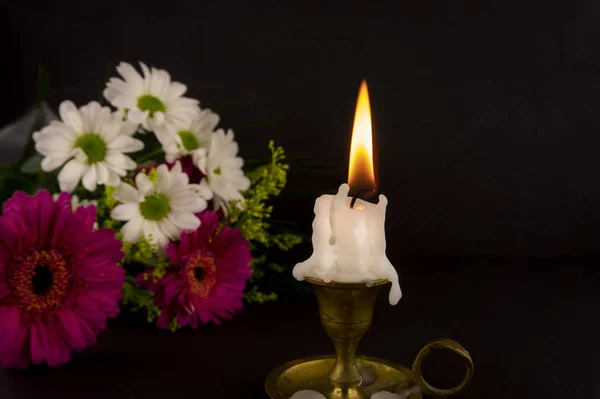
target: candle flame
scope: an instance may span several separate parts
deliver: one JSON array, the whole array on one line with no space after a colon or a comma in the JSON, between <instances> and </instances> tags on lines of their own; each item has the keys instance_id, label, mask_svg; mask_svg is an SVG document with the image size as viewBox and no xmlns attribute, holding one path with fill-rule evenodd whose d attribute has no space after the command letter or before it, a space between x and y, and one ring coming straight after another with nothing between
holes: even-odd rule
<instances>
[{"instance_id":1,"label":"candle flame","mask_svg":"<svg viewBox=\"0 0 600 399\"><path fill-rule=\"evenodd\" d=\"M351 142L348 181L351 191L355 193L366 189L375 190L376 186L373 162L373 146L370 104L367 83L363 79L359 92L356 109Z\"/></svg>"}]
</instances>

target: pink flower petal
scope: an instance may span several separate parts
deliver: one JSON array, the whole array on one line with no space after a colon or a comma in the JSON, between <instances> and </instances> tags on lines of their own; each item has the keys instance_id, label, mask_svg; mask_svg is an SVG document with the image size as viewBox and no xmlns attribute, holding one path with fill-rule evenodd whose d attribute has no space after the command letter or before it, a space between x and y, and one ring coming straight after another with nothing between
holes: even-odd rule
<instances>
[{"instance_id":1,"label":"pink flower petal","mask_svg":"<svg viewBox=\"0 0 600 399\"><path fill-rule=\"evenodd\" d=\"M12 342L19 326L20 322L21 313L19 307L0 307L0 348L12 345Z\"/></svg>"},{"instance_id":2,"label":"pink flower petal","mask_svg":"<svg viewBox=\"0 0 600 399\"><path fill-rule=\"evenodd\" d=\"M48 348L48 340L45 329L42 324L34 324L31 329L31 339L30 341L32 362L37 365L41 364L49 358L50 356Z\"/></svg>"},{"instance_id":3,"label":"pink flower petal","mask_svg":"<svg viewBox=\"0 0 600 399\"><path fill-rule=\"evenodd\" d=\"M26 192L22 191L18 191L13 194L13 196L3 204L3 215L11 211L22 212L23 208L25 202L29 197Z\"/></svg>"},{"instance_id":4,"label":"pink flower petal","mask_svg":"<svg viewBox=\"0 0 600 399\"><path fill-rule=\"evenodd\" d=\"M48 239L50 233L52 213L52 209L54 205L52 198L49 192L41 189L36 196L39 202L39 222L40 226L39 233L40 231L39 242L42 243L46 243Z\"/></svg>"},{"instance_id":5,"label":"pink flower petal","mask_svg":"<svg viewBox=\"0 0 600 399\"><path fill-rule=\"evenodd\" d=\"M12 292L8 285L5 283L1 281L0 282L0 300L1 300L10 295Z\"/></svg>"},{"instance_id":6,"label":"pink flower petal","mask_svg":"<svg viewBox=\"0 0 600 399\"><path fill-rule=\"evenodd\" d=\"M50 240L52 247L61 247L63 243L63 235L65 235L67 228L69 222L72 217L72 209L70 204L61 208L57 209L58 201L55 204L55 217L54 226L51 239Z\"/></svg>"},{"instance_id":7,"label":"pink flower petal","mask_svg":"<svg viewBox=\"0 0 600 399\"><path fill-rule=\"evenodd\" d=\"M4 307L0 309L0 363L3 367L20 368L26 367L29 361L25 351L28 331L20 322L21 313L19 309L15 307Z\"/></svg>"},{"instance_id":8,"label":"pink flower petal","mask_svg":"<svg viewBox=\"0 0 600 399\"><path fill-rule=\"evenodd\" d=\"M60 323L58 327L62 335L71 348L75 350L82 350L95 343L95 334L84 320L71 311L64 311L59 314L59 319Z\"/></svg>"}]
</instances>

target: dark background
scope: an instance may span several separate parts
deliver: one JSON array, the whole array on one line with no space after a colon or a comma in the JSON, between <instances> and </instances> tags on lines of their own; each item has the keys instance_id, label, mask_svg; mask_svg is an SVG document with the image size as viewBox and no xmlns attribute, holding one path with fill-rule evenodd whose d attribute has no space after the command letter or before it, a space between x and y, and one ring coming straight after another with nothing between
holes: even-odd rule
<instances>
[{"instance_id":1,"label":"dark background","mask_svg":"<svg viewBox=\"0 0 600 399\"><path fill-rule=\"evenodd\" d=\"M294 174L290 180L291 191L312 188L333 193L346 178L349 142L357 91L363 76L369 83L380 166L380 190L390 199L388 235L394 243L390 256L453 254L580 257L598 255L597 234L600 222L597 148L600 144L600 46L600 3L593 1L404 1L316 4L285 2L265 4L221 1L121 2L111 0L99 2L59 1L11 2L2 13L3 81L4 123L34 102L36 67L43 64L50 76L49 103L55 108L66 98L80 105L100 97L108 67L124 60L135 64L138 60L169 70L174 79L188 84L190 95L222 115L222 126L234 128L244 157L264 155L268 138L284 146L291 157L307 157L324 165L329 174ZM313 197L279 204L306 229L310 228Z\"/></svg>"},{"instance_id":2,"label":"dark background","mask_svg":"<svg viewBox=\"0 0 600 399\"><path fill-rule=\"evenodd\" d=\"M47 101L55 108L66 98L80 105L100 97L108 69L120 61L143 62L168 70L174 79L188 85L188 94L221 115L221 126L234 129L244 158L264 157L269 138L284 146L292 164L288 193L276 201L277 217L296 221L300 230L309 233L316 193L333 193L346 178L350 134L358 86L364 77L369 83L378 156L380 189L389 199L387 226L388 256L401 272L405 296L399 308L383 309L372 337L365 338L364 351L408 364L427 339L448 335L464 343L476 359L478 377L464 398L595 398L600 395L594 382L600 359L597 341L598 278L595 271L600 223L600 187L598 183L600 132L600 4L596 1L365 1L349 3L182 1L107 1L4 2L0 22L2 44L0 126L20 116L34 101L37 66L42 65L51 76ZM100 345L60 371L0 374L2 387L39 386L37 392L64 394L63 385L75 378L81 397L99 397L96 376L114 382L114 397L159 397L169 391L186 398L203 389L214 397L260 397L262 378L277 364L294 358L331 350L319 327L312 300L299 301L288 312L282 303L248 309L233 322L221 328L179 333L178 341L150 328L132 327L132 321L120 320L102 339ZM307 246L296 254L299 261L307 255ZM205 349L199 336L214 341ZM210 371L200 368L199 363L211 361ZM149 379L160 381L157 387L143 383ZM203 373L215 383L202 383Z\"/></svg>"}]
</instances>

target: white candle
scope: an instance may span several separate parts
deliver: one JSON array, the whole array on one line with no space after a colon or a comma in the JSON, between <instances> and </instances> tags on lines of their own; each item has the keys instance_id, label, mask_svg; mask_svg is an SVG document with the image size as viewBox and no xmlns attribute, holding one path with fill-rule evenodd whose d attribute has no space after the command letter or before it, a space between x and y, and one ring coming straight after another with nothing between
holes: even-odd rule
<instances>
[{"instance_id":1,"label":"white candle","mask_svg":"<svg viewBox=\"0 0 600 399\"><path fill-rule=\"evenodd\" d=\"M323 195L316 200L314 209L315 217L313 224L313 254L309 259L296 265L293 270L294 277L299 280L309 277L318 278L327 283L332 281L341 282L367 282L379 279L387 279L393 284L388 298L392 305L396 305L402 296L399 284L397 272L386 256L386 240L384 227L387 198L381 194L377 205L357 199L354 207L350 208L349 186L342 183L336 195Z\"/></svg>"},{"instance_id":2,"label":"white candle","mask_svg":"<svg viewBox=\"0 0 600 399\"><path fill-rule=\"evenodd\" d=\"M295 278L302 280L306 277L318 278L326 282L367 282L379 279L387 279L393 284L388 299L394 306L402 296L396 270L386 257L385 216L388 202L386 196L380 195L378 205L358 199L351 208L352 199L348 196L350 189L349 184L341 184L336 195L323 195L316 200L314 209L315 217L313 224L313 254L309 259L295 266L293 272ZM369 98L366 83L363 82L358 98L351 148L349 180L356 185L364 185L365 178L368 186L374 187L375 183L372 159L372 139Z\"/></svg>"}]
</instances>

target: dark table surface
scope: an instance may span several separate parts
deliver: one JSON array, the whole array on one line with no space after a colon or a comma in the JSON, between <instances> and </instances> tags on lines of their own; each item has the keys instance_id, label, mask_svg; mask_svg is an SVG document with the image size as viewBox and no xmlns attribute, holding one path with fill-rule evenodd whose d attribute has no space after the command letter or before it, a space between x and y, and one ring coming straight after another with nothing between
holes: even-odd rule
<instances>
[{"instance_id":1,"label":"dark table surface","mask_svg":"<svg viewBox=\"0 0 600 399\"><path fill-rule=\"evenodd\" d=\"M466 265L406 265L402 274L404 296L399 305L392 307L386 301L387 295L380 296L371 330L360 344L359 353L385 358L409 366L422 345L438 337L450 337L460 342L470 351L475 363L475 377L470 387L458 397L463 399L508 398L580 399L600 397L600 384L595 380L600 364L599 277L595 266L540 261L496 264L482 262ZM171 333L144 324L141 320L126 314L111 322L96 346L75 356L69 365L57 369L35 368L24 371L0 370L0 399L20 398L265 398L263 387L265 377L276 366L293 359L332 352L332 346L320 325L314 296L288 298L273 304L249 306L232 321L219 326L207 326L195 331L186 329ZM446 386L461 377L462 363L449 356L436 356L425 370L433 382Z\"/></svg>"}]
</instances>

